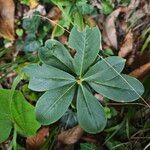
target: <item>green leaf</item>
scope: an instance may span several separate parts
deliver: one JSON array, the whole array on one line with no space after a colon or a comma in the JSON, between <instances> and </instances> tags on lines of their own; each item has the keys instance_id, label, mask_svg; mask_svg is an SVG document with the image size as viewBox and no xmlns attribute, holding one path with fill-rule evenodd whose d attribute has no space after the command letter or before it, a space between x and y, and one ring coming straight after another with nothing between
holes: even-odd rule
<instances>
[{"instance_id":1,"label":"green leaf","mask_svg":"<svg viewBox=\"0 0 150 150\"><path fill-rule=\"evenodd\" d=\"M102 6L103 13L107 15L111 13L113 10L113 5L112 1L108 0L105 1L103 0L101 4Z\"/></svg>"},{"instance_id":2,"label":"green leaf","mask_svg":"<svg viewBox=\"0 0 150 150\"><path fill-rule=\"evenodd\" d=\"M64 29L66 27L66 28L69 28L70 25L70 22L67 22L65 18L62 18L61 20L58 21L59 26L57 25L54 27L52 34L53 37L58 37L64 34L63 34L65 30ZM62 27L59 27L62 26ZM63 27L63 28L62 28Z\"/></svg>"},{"instance_id":3,"label":"green leaf","mask_svg":"<svg viewBox=\"0 0 150 150\"><path fill-rule=\"evenodd\" d=\"M39 56L41 60L42 61L44 61L42 62L46 64L54 67L62 70L68 72L73 72L71 71L70 70L70 69L62 63L61 62L61 61L54 56L50 54L49 56L50 51L47 49L49 48L44 47L40 48L39 55ZM42 52L43 51L45 52Z\"/></svg>"},{"instance_id":4,"label":"green leaf","mask_svg":"<svg viewBox=\"0 0 150 150\"><path fill-rule=\"evenodd\" d=\"M76 2L76 6L78 7L78 12L79 10L82 15L91 14L94 9L94 7L90 4L88 4L87 0L81 0Z\"/></svg>"},{"instance_id":5,"label":"green leaf","mask_svg":"<svg viewBox=\"0 0 150 150\"><path fill-rule=\"evenodd\" d=\"M28 34L25 39L24 46L24 51L28 52L32 52L37 50L41 45L39 41L37 40L36 35L31 33L32 34Z\"/></svg>"},{"instance_id":6,"label":"green leaf","mask_svg":"<svg viewBox=\"0 0 150 150\"><path fill-rule=\"evenodd\" d=\"M61 1L63 0L51 0L55 5L62 6L69 6L70 5L70 1L66 0Z\"/></svg>"},{"instance_id":7,"label":"green leaf","mask_svg":"<svg viewBox=\"0 0 150 150\"><path fill-rule=\"evenodd\" d=\"M12 99L12 103L11 100L12 90L0 89L0 104L1 102L0 109L0 144L8 138L11 131L12 127L16 126L19 133L25 136L30 136L36 133L37 130L40 126L40 124L36 121L35 116L34 107L26 101L21 92L17 91L15 91L13 96Z\"/></svg>"},{"instance_id":8,"label":"green leaf","mask_svg":"<svg viewBox=\"0 0 150 150\"><path fill-rule=\"evenodd\" d=\"M80 150L98 150L97 146L91 143L81 143L80 146Z\"/></svg>"},{"instance_id":9,"label":"green leaf","mask_svg":"<svg viewBox=\"0 0 150 150\"><path fill-rule=\"evenodd\" d=\"M1 89L0 90L0 143L4 142L9 136L10 133L12 128L11 114L9 106L10 106L10 102L8 97L8 93L7 90Z\"/></svg>"},{"instance_id":10,"label":"green leaf","mask_svg":"<svg viewBox=\"0 0 150 150\"><path fill-rule=\"evenodd\" d=\"M78 124L77 117L77 113L70 109L69 108L61 118L60 121L61 125L67 129L69 128L73 128L74 126Z\"/></svg>"},{"instance_id":11,"label":"green leaf","mask_svg":"<svg viewBox=\"0 0 150 150\"><path fill-rule=\"evenodd\" d=\"M35 113L35 109L31 104L27 102L21 92L16 91L13 96L13 99L11 104L11 108L12 116L17 128L17 131L21 134L25 136L30 136L36 134L36 131L39 129L40 125L36 120Z\"/></svg>"},{"instance_id":12,"label":"green leaf","mask_svg":"<svg viewBox=\"0 0 150 150\"><path fill-rule=\"evenodd\" d=\"M98 101L85 87L81 85L78 90L77 103L77 117L80 125L83 129L89 133L95 133L99 132L103 130L106 124L106 119L103 107L102 106Z\"/></svg>"},{"instance_id":13,"label":"green leaf","mask_svg":"<svg viewBox=\"0 0 150 150\"><path fill-rule=\"evenodd\" d=\"M78 11L76 11L76 13L75 11L73 15L74 17L74 25L76 26L81 30L85 29L84 28L84 23L82 14Z\"/></svg>"},{"instance_id":14,"label":"green leaf","mask_svg":"<svg viewBox=\"0 0 150 150\"><path fill-rule=\"evenodd\" d=\"M69 43L70 47L76 50L76 53L74 57L75 65L74 64L75 70L77 74L78 75L82 76L83 74L94 61L96 58L98 54L100 46L101 39L101 35L99 30L98 27L91 28L87 27L86 28L83 32L78 31L78 30L75 26L71 31L71 33L69 37Z\"/></svg>"},{"instance_id":15,"label":"green leaf","mask_svg":"<svg viewBox=\"0 0 150 150\"><path fill-rule=\"evenodd\" d=\"M58 63L62 64L67 67L67 68L73 72L74 72L73 63L73 59L69 53L69 51L59 42L55 40L48 40L45 42L45 46L39 50L39 56L43 63L50 65L54 66L53 65L53 62L52 64L50 63L54 61L55 59L56 61L57 65ZM61 69L60 67L59 69Z\"/></svg>"},{"instance_id":16,"label":"green leaf","mask_svg":"<svg viewBox=\"0 0 150 150\"><path fill-rule=\"evenodd\" d=\"M23 29L18 29L20 28L16 29L16 32L17 36L21 37L23 34Z\"/></svg>"},{"instance_id":17,"label":"green leaf","mask_svg":"<svg viewBox=\"0 0 150 150\"><path fill-rule=\"evenodd\" d=\"M51 90L46 92L41 96L36 105L36 113L37 119L41 124L46 125L51 124L55 122L62 117L62 116L67 110L69 106L70 105L74 95L75 89L75 83L73 84L67 85L63 87L55 89L56 90Z\"/></svg>"},{"instance_id":18,"label":"green leaf","mask_svg":"<svg viewBox=\"0 0 150 150\"><path fill-rule=\"evenodd\" d=\"M33 13L32 18L24 18L23 23L23 27L26 31L28 33L32 33L32 34L36 33L37 30L40 24L41 19L39 15L39 12L37 11Z\"/></svg>"},{"instance_id":19,"label":"green leaf","mask_svg":"<svg viewBox=\"0 0 150 150\"><path fill-rule=\"evenodd\" d=\"M89 83L94 90L106 97L112 100L119 102L131 102L137 99L143 94L144 90L144 88L142 84L136 79L132 77L127 75L122 75L122 74L120 75L115 77L110 80L102 81L97 79Z\"/></svg>"},{"instance_id":20,"label":"green leaf","mask_svg":"<svg viewBox=\"0 0 150 150\"><path fill-rule=\"evenodd\" d=\"M57 24L54 29L52 34L54 38L55 37L58 37L62 35L63 35L65 30L59 26Z\"/></svg>"},{"instance_id":21,"label":"green leaf","mask_svg":"<svg viewBox=\"0 0 150 150\"><path fill-rule=\"evenodd\" d=\"M129 76L120 74L123 69L125 64L125 60L119 57L115 56L106 58L101 60L97 62L97 58L99 51L101 48L101 35L99 29L96 27L92 28L86 27L84 31L79 31L75 26L71 31L69 39L69 44L70 48L77 50L73 58L67 49L59 42L55 40L47 40L44 46L39 49L39 55L41 62L42 60L43 65L36 64L30 65L23 70L30 76L29 88L36 91L46 91L40 98L36 105L36 117L38 121L44 125L47 125L55 122L62 117L70 105L73 98L77 98L77 118L79 123L84 130L90 133L96 133L102 131L105 127L107 121L106 116L104 109L98 100L93 96L91 91L95 90L104 96L115 101L120 102L128 102L133 101L137 99L141 96L144 91L142 84L134 78ZM110 110L106 109L106 113L109 113L108 116L110 119ZM63 10L65 8L61 6L58 6ZM76 90L76 86L78 86L78 90ZM59 4L60 0L57 1ZM94 88L91 90L89 89Z\"/></svg>"},{"instance_id":22,"label":"green leaf","mask_svg":"<svg viewBox=\"0 0 150 150\"><path fill-rule=\"evenodd\" d=\"M90 81L96 81L96 80L100 81L104 81L109 80L119 75L117 74L119 73L123 70L125 63L125 59L123 59L120 57L114 56L110 56L112 57L108 57L103 60L102 60L98 62L93 66L89 69L89 71L85 74L83 78L85 79L83 80Z\"/></svg>"},{"instance_id":23,"label":"green leaf","mask_svg":"<svg viewBox=\"0 0 150 150\"><path fill-rule=\"evenodd\" d=\"M9 136L12 128L12 124L10 120L6 117L1 116L0 119L0 143L4 142ZM8 106L7 104L6 106Z\"/></svg>"},{"instance_id":24,"label":"green leaf","mask_svg":"<svg viewBox=\"0 0 150 150\"><path fill-rule=\"evenodd\" d=\"M44 64L41 66L37 64L33 64L24 68L24 72L26 72L31 78L29 84L29 88L35 91L44 91L53 89L64 86L65 85L75 82L75 78L71 75L66 72L63 71L54 67L50 66Z\"/></svg>"}]
</instances>

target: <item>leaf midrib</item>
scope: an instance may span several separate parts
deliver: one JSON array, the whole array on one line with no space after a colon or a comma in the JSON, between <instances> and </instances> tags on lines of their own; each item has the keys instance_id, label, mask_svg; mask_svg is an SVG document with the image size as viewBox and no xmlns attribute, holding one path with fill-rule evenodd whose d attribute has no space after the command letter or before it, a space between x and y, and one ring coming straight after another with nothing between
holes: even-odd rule
<instances>
[{"instance_id":1,"label":"leaf midrib","mask_svg":"<svg viewBox=\"0 0 150 150\"><path fill-rule=\"evenodd\" d=\"M68 91L72 89L72 87L77 83L75 83L69 87L64 93L65 94L63 94L59 97L58 98L53 104L53 105L50 106L47 110L42 116L44 117L47 113L47 112L53 108L55 108L52 106L55 106L58 101L64 96L65 96L65 95Z\"/></svg>"},{"instance_id":2,"label":"leaf midrib","mask_svg":"<svg viewBox=\"0 0 150 150\"><path fill-rule=\"evenodd\" d=\"M104 70L103 70L100 72L98 72L89 76L83 79L86 79L87 81L87 79L92 77L93 76L97 76L95 75L101 74L109 70L110 69L112 69L114 71L112 68L108 68ZM120 63L117 63L111 66L114 67L122 63L123 62L118 62ZM116 72L115 71L115 73L116 73ZM85 73L85 75L86 75L86 74ZM118 77L118 74L117 75ZM114 77L113 76L113 78L114 78Z\"/></svg>"},{"instance_id":3,"label":"leaf midrib","mask_svg":"<svg viewBox=\"0 0 150 150\"><path fill-rule=\"evenodd\" d=\"M62 80L75 81L74 79L64 78L59 78L53 77L47 78L45 77L41 78L43 77L38 78L36 77L32 77L32 79L36 78L37 79L41 79L54 80Z\"/></svg>"},{"instance_id":4,"label":"leaf midrib","mask_svg":"<svg viewBox=\"0 0 150 150\"><path fill-rule=\"evenodd\" d=\"M86 30L84 35L83 33L84 37L83 35L85 42L83 49L83 53L81 63L80 74L80 78L82 76L83 64L85 55L85 51L87 39L86 38Z\"/></svg>"},{"instance_id":5,"label":"leaf midrib","mask_svg":"<svg viewBox=\"0 0 150 150\"><path fill-rule=\"evenodd\" d=\"M133 89L129 88L130 89L124 88L122 88L111 85L105 84L101 82L93 81L92 80L93 83L98 84L109 87L117 89L125 90L130 91L134 91L135 92ZM109 81L109 80L108 79L108 81Z\"/></svg>"},{"instance_id":6,"label":"leaf midrib","mask_svg":"<svg viewBox=\"0 0 150 150\"><path fill-rule=\"evenodd\" d=\"M85 93L83 87L84 86L81 86L83 94L85 100L86 106L87 104L88 111L92 119L95 123L97 127L97 130L99 126L98 125L96 120L98 119L95 119L95 118L94 114L93 116L91 110L88 104L88 102L86 98Z\"/></svg>"},{"instance_id":7,"label":"leaf midrib","mask_svg":"<svg viewBox=\"0 0 150 150\"><path fill-rule=\"evenodd\" d=\"M74 74L74 72L73 68L65 64L63 61L53 54L51 55L53 56L57 59L65 66L69 69L70 69L70 72L71 70ZM72 63L73 59L71 62L70 58L68 58L71 65ZM69 55L70 55L70 54L69 53ZM73 66L73 65L72 64L72 66Z\"/></svg>"}]
</instances>

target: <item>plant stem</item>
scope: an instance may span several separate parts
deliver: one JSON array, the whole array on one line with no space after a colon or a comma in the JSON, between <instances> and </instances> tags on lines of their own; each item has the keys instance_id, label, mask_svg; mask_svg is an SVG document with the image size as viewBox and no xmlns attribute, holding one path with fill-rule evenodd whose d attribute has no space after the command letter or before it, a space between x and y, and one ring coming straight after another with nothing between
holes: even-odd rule
<instances>
[{"instance_id":1,"label":"plant stem","mask_svg":"<svg viewBox=\"0 0 150 150\"><path fill-rule=\"evenodd\" d=\"M16 150L17 150L17 144L16 139L17 141L17 135L16 126L14 126L13 141L13 149Z\"/></svg>"}]
</instances>

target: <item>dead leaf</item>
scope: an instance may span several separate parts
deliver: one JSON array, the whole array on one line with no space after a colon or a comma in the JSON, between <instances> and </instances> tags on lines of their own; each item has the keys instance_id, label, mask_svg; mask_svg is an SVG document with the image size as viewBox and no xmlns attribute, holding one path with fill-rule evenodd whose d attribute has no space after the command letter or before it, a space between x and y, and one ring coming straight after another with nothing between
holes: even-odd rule
<instances>
[{"instance_id":1,"label":"dead leaf","mask_svg":"<svg viewBox=\"0 0 150 150\"><path fill-rule=\"evenodd\" d=\"M0 0L0 36L8 39L12 41L15 40L14 24L14 16L15 8L14 1L12 0Z\"/></svg>"},{"instance_id":2,"label":"dead leaf","mask_svg":"<svg viewBox=\"0 0 150 150\"><path fill-rule=\"evenodd\" d=\"M114 11L107 17L105 22L104 25L104 29L103 34L104 40L107 45L112 47L116 49L118 49L118 45L117 36L115 22L117 18L120 13L121 12L125 12L126 10L126 8L124 7L120 7Z\"/></svg>"},{"instance_id":3,"label":"dead leaf","mask_svg":"<svg viewBox=\"0 0 150 150\"><path fill-rule=\"evenodd\" d=\"M150 10L149 12L150 8L150 4L147 2L149 1L145 2L145 6L144 4L143 9L145 13L150 15Z\"/></svg>"},{"instance_id":4,"label":"dead leaf","mask_svg":"<svg viewBox=\"0 0 150 150\"><path fill-rule=\"evenodd\" d=\"M59 37L58 36L59 41L63 44L67 44L68 39L67 36L63 35Z\"/></svg>"},{"instance_id":5,"label":"dead leaf","mask_svg":"<svg viewBox=\"0 0 150 150\"><path fill-rule=\"evenodd\" d=\"M127 64L131 71L132 71L140 67L141 66L150 62L150 52L146 51L143 53L138 52L140 51L136 51L136 54L135 54L133 63L128 65L127 63L126 66Z\"/></svg>"},{"instance_id":6,"label":"dead leaf","mask_svg":"<svg viewBox=\"0 0 150 150\"><path fill-rule=\"evenodd\" d=\"M95 145L97 141L95 141L97 140L92 137L88 136L83 136L81 139L89 143L94 143Z\"/></svg>"},{"instance_id":7,"label":"dead leaf","mask_svg":"<svg viewBox=\"0 0 150 150\"><path fill-rule=\"evenodd\" d=\"M122 45L121 46L120 50L118 54L119 56L123 57L127 56L131 51L132 53L133 47L133 34L131 30L127 33L127 34L124 40Z\"/></svg>"},{"instance_id":8,"label":"dead leaf","mask_svg":"<svg viewBox=\"0 0 150 150\"><path fill-rule=\"evenodd\" d=\"M86 21L89 25L91 27L95 27L96 25L96 23L94 19L90 16L87 15L84 17Z\"/></svg>"},{"instance_id":9,"label":"dead leaf","mask_svg":"<svg viewBox=\"0 0 150 150\"><path fill-rule=\"evenodd\" d=\"M74 144L66 145L60 142L57 142L54 149L57 150L76 150L75 147L75 145Z\"/></svg>"},{"instance_id":10,"label":"dead leaf","mask_svg":"<svg viewBox=\"0 0 150 150\"><path fill-rule=\"evenodd\" d=\"M141 0L131 0L129 5L128 6L129 9L132 10L136 9L139 5L140 1Z\"/></svg>"},{"instance_id":11,"label":"dead leaf","mask_svg":"<svg viewBox=\"0 0 150 150\"><path fill-rule=\"evenodd\" d=\"M145 75L150 73L150 62L149 62L145 64L136 69L130 73L130 75L136 78L140 78L139 79L144 77Z\"/></svg>"},{"instance_id":12,"label":"dead leaf","mask_svg":"<svg viewBox=\"0 0 150 150\"><path fill-rule=\"evenodd\" d=\"M73 144L77 142L81 137L83 134L83 129L78 125L66 131L62 131L58 136L58 140L62 142L64 144Z\"/></svg>"},{"instance_id":13,"label":"dead leaf","mask_svg":"<svg viewBox=\"0 0 150 150\"><path fill-rule=\"evenodd\" d=\"M61 16L61 12L59 8L57 7L53 7L49 12L47 16L49 18L53 20L59 20Z\"/></svg>"},{"instance_id":14,"label":"dead leaf","mask_svg":"<svg viewBox=\"0 0 150 150\"><path fill-rule=\"evenodd\" d=\"M104 100L104 97L100 94L94 94L94 95L96 98L97 99L101 102L105 101Z\"/></svg>"},{"instance_id":15,"label":"dead leaf","mask_svg":"<svg viewBox=\"0 0 150 150\"><path fill-rule=\"evenodd\" d=\"M48 136L49 132L49 128L43 127L45 128L43 128L38 132L36 136L34 136L27 138L26 142L26 146L27 150L40 150L40 146L44 143L45 138Z\"/></svg>"}]
</instances>

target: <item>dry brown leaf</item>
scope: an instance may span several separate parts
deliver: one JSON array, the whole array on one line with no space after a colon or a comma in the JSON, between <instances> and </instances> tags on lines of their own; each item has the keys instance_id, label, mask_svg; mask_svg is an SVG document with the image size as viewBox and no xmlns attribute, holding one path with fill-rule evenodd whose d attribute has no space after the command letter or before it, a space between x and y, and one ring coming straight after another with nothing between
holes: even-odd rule
<instances>
[{"instance_id":1,"label":"dry brown leaf","mask_svg":"<svg viewBox=\"0 0 150 150\"><path fill-rule=\"evenodd\" d=\"M145 75L150 73L150 62L148 63L147 63L141 66L130 73L130 75L136 78L143 78Z\"/></svg>"},{"instance_id":2,"label":"dry brown leaf","mask_svg":"<svg viewBox=\"0 0 150 150\"><path fill-rule=\"evenodd\" d=\"M66 131L62 131L58 136L58 140L64 144L73 144L77 142L81 137L83 134L83 129L78 125Z\"/></svg>"},{"instance_id":3,"label":"dry brown leaf","mask_svg":"<svg viewBox=\"0 0 150 150\"><path fill-rule=\"evenodd\" d=\"M27 150L40 150L40 147L43 143L46 137L48 136L49 132L49 128L43 127L45 128L43 128L38 132L36 136L34 136L27 138L26 142L26 146Z\"/></svg>"},{"instance_id":4,"label":"dry brown leaf","mask_svg":"<svg viewBox=\"0 0 150 150\"><path fill-rule=\"evenodd\" d=\"M105 101L104 100L104 97L100 94L94 94L94 95L96 98L97 99L101 102Z\"/></svg>"},{"instance_id":5,"label":"dry brown leaf","mask_svg":"<svg viewBox=\"0 0 150 150\"><path fill-rule=\"evenodd\" d=\"M35 8L39 5L37 1L38 0L29 0L29 3L30 9L34 9Z\"/></svg>"},{"instance_id":6,"label":"dry brown leaf","mask_svg":"<svg viewBox=\"0 0 150 150\"><path fill-rule=\"evenodd\" d=\"M0 0L0 36L8 39L12 41L15 40L14 24L14 16L15 8L14 1L12 0Z\"/></svg>"},{"instance_id":7,"label":"dry brown leaf","mask_svg":"<svg viewBox=\"0 0 150 150\"><path fill-rule=\"evenodd\" d=\"M147 2L149 1L145 2L145 6L144 4L143 9L145 13L150 15L150 10L149 12L150 8L150 4Z\"/></svg>"},{"instance_id":8,"label":"dry brown leaf","mask_svg":"<svg viewBox=\"0 0 150 150\"><path fill-rule=\"evenodd\" d=\"M129 9L132 10L136 9L139 5L140 1L141 0L131 0L129 5L128 6Z\"/></svg>"},{"instance_id":9,"label":"dry brown leaf","mask_svg":"<svg viewBox=\"0 0 150 150\"><path fill-rule=\"evenodd\" d=\"M53 20L59 20L61 16L61 12L59 8L57 7L53 7L49 12L47 16L49 18Z\"/></svg>"},{"instance_id":10,"label":"dry brown leaf","mask_svg":"<svg viewBox=\"0 0 150 150\"><path fill-rule=\"evenodd\" d=\"M123 57L127 56L131 51L132 53L133 47L133 34L131 30L127 33L127 34L124 40L122 45L121 46L120 50L118 54L119 56Z\"/></svg>"},{"instance_id":11,"label":"dry brown leaf","mask_svg":"<svg viewBox=\"0 0 150 150\"><path fill-rule=\"evenodd\" d=\"M96 25L96 23L94 19L90 16L87 15L84 17L86 21L89 25L91 27L95 27Z\"/></svg>"},{"instance_id":12,"label":"dry brown leaf","mask_svg":"<svg viewBox=\"0 0 150 150\"><path fill-rule=\"evenodd\" d=\"M59 41L63 44L67 44L68 39L67 36L63 35L59 37L58 36Z\"/></svg>"},{"instance_id":13,"label":"dry brown leaf","mask_svg":"<svg viewBox=\"0 0 150 150\"><path fill-rule=\"evenodd\" d=\"M124 7L120 7L114 11L107 17L105 22L104 25L103 37L105 42L107 45L112 47L116 49L118 48L117 34L116 31L115 22L117 18L121 11L122 12L126 11L126 8Z\"/></svg>"},{"instance_id":14,"label":"dry brown leaf","mask_svg":"<svg viewBox=\"0 0 150 150\"><path fill-rule=\"evenodd\" d=\"M134 116L134 120L140 119L142 117L149 119L150 110L149 107L145 107L136 112Z\"/></svg>"},{"instance_id":15,"label":"dry brown leaf","mask_svg":"<svg viewBox=\"0 0 150 150\"><path fill-rule=\"evenodd\" d=\"M61 12L59 8L57 7L53 7L49 12L47 16L49 19L50 17L50 22L53 27L55 28L58 23L61 16Z\"/></svg>"},{"instance_id":16,"label":"dry brown leaf","mask_svg":"<svg viewBox=\"0 0 150 150\"><path fill-rule=\"evenodd\" d=\"M134 10L139 6L140 0L131 0L130 4L126 7L120 7L112 12L106 19L105 24L104 22L103 38L104 42L110 47L112 47L116 49L118 49L118 45L117 36L116 28L115 24L118 16L119 16L120 13L125 13L124 21L123 22L119 22L120 26L121 29L126 32L127 28L127 25L128 19Z\"/></svg>"}]
</instances>

